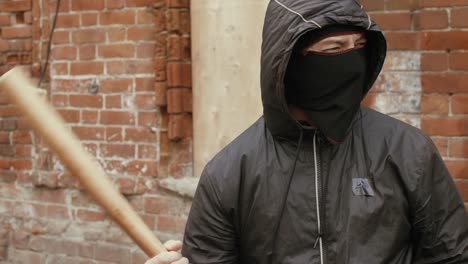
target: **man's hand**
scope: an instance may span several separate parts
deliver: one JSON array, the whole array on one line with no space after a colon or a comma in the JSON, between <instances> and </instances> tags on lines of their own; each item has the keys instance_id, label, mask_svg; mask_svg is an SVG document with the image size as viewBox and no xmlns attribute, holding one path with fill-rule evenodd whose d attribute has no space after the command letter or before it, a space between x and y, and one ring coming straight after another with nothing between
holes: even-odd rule
<instances>
[{"instance_id":1,"label":"man's hand","mask_svg":"<svg viewBox=\"0 0 468 264\"><path fill-rule=\"evenodd\" d=\"M144 263L146 264L189 264L188 259L183 257L182 256L179 252L182 247L182 243L179 241L170 240L165 243L164 244L165 248L170 252L164 253L162 253L151 259L150 259Z\"/></svg>"}]
</instances>

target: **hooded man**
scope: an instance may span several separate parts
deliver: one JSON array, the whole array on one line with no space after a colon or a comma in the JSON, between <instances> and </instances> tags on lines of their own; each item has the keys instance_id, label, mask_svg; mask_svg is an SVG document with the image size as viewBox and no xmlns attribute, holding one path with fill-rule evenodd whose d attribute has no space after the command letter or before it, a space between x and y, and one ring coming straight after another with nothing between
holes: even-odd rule
<instances>
[{"instance_id":1,"label":"hooded man","mask_svg":"<svg viewBox=\"0 0 468 264\"><path fill-rule=\"evenodd\" d=\"M272 0L269 4L264 24L261 67L261 86L264 115L218 154L207 164L200 179L186 227L182 253L169 253L146 263L257 263L261 264L348 263L364 264L391 263L468 263L468 218L459 194L441 158L431 140L419 130L397 120L361 106L361 102L381 71L386 52L386 42L384 36L356 0L329 1L319 0ZM172 244L169 249L176 250L182 246Z\"/></svg>"}]
</instances>

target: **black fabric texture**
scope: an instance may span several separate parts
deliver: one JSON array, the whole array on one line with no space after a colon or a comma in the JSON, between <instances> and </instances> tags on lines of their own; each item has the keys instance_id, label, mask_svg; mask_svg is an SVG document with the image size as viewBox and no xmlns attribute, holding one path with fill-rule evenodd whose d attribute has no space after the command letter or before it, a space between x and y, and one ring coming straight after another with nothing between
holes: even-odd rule
<instances>
[{"instance_id":1,"label":"black fabric texture","mask_svg":"<svg viewBox=\"0 0 468 264\"><path fill-rule=\"evenodd\" d=\"M295 52L290 59L285 79L285 94L287 103L300 107L306 114L309 120L322 131L325 136L335 142L342 142L348 133L351 124L359 108L361 102L365 95L365 91L367 64L366 52L365 48L359 48L339 54L323 54Z\"/></svg>"},{"instance_id":2,"label":"black fabric texture","mask_svg":"<svg viewBox=\"0 0 468 264\"><path fill-rule=\"evenodd\" d=\"M262 38L261 73L260 79L263 110L263 116L217 154L204 168L188 217L182 252L192 264L321 264L319 246L315 247L318 233L317 221L319 209L322 228L320 236L323 242L323 264L381 264L468 264L468 218L460 195L437 149L428 137L418 129L393 118L361 106L349 127L349 133L341 143L332 145L322 136L317 137L317 151L313 152L313 139L316 131L307 128L291 116L286 99L284 80L288 63L299 39L315 30L334 25L349 25L363 29L368 39L367 48L368 59L363 95L368 92L382 69L386 53L386 41L378 27L355 0L326 1L322 0L271 0L267 8ZM320 177L317 185L314 179L315 173ZM318 197L315 192L317 187L320 191Z\"/></svg>"}]
</instances>

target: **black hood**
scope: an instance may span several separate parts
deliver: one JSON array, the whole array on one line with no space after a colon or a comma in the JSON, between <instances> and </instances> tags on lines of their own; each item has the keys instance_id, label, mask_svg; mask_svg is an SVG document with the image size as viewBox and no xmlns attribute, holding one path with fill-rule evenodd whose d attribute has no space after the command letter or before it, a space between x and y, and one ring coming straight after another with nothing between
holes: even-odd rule
<instances>
[{"instance_id":1,"label":"black hood","mask_svg":"<svg viewBox=\"0 0 468 264\"><path fill-rule=\"evenodd\" d=\"M282 138L296 141L300 133L301 125L289 114L284 93L284 78L287 66L293 49L298 39L309 31L333 25L348 25L355 26L365 29L368 40L367 48L368 52L369 74L365 91L364 97L372 86L381 71L386 55L386 40L378 27L357 1L353 0L330 1L324 0L271 0L268 6L264 22L261 61L261 92L263 107L263 112L267 127L276 138Z\"/></svg>"}]
</instances>

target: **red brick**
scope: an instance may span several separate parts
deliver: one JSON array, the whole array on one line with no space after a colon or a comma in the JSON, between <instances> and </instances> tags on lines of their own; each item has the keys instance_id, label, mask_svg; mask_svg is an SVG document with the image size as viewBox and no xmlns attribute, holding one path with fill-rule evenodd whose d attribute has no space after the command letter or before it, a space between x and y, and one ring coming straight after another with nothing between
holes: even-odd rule
<instances>
[{"instance_id":1,"label":"red brick","mask_svg":"<svg viewBox=\"0 0 468 264\"><path fill-rule=\"evenodd\" d=\"M94 45L80 45L79 48L79 59L82 60L92 60L96 58L96 46Z\"/></svg>"},{"instance_id":2,"label":"red brick","mask_svg":"<svg viewBox=\"0 0 468 264\"><path fill-rule=\"evenodd\" d=\"M124 141L143 142L155 142L157 141L157 137L156 133L152 132L149 128L145 127L141 127L137 128L126 128L125 131L124 136L125 134Z\"/></svg>"},{"instance_id":3,"label":"red brick","mask_svg":"<svg viewBox=\"0 0 468 264\"><path fill-rule=\"evenodd\" d=\"M388 10L414 10L419 8L419 0L386 0L385 3L385 9Z\"/></svg>"},{"instance_id":4,"label":"red brick","mask_svg":"<svg viewBox=\"0 0 468 264\"><path fill-rule=\"evenodd\" d=\"M190 37L185 37L173 36L168 38L168 59L175 60L181 60L190 59L191 55L190 48Z\"/></svg>"},{"instance_id":5,"label":"red brick","mask_svg":"<svg viewBox=\"0 0 468 264\"><path fill-rule=\"evenodd\" d=\"M420 7L442 7L461 6L467 6L468 4L468 0L420 0Z\"/></svg>"},{"instance_id":6,"label":"red brick","mask_svg":"<svg viewBox=\"0 0 468 264\"><path fill-rule=\"evenodd\" d=\"M103 140L105 137L105 128L101 127L86 127L80 126L76 127L72 127L72 131L77 135L80 140Z\"/></svg>"},{"instance_id":7,"label":"red brick","mask_svg":"<svg viewBox=\"0 0 468 264\"><path fill-rule=\"evenodd\" d=\"M2 28L1 33L1 37L5 39L22 38L28 38L32 36L31 26L27 26L23 25L21 26L6 26Z\"/></svg>"},{"instance_id":8,"label":"red brick","mask_svg":"<svg viewBox=\"0 0 468 264\"><path fill-rule=\"evenodd\" d=\"M464 136L468 134L468 119L463 117L422 117L421 122L421 127L423 131L432 136Z\"/></svg>"},{"instance_id":9,"label":"red brick","mask_svg":"<svg viewBox=\"0 0 468 264\"><path fill-rule=\"evenodd\" d=\"M11 1L1 1L0 4L0 12L12 12L25 11L29 11L31 8L31 0L21 0L13 1L9 0Z\"/></svg>"},{"instance_id":10,"label":"red brick","mask_svg":"<svg viewBox=\"0 0 468 264\"><path fill-rule=\"evenodd\" d=\"M421 70L424 71L444 71L448 69L448 57L446 52L443 52L431 53L426 52L421 54Z\"/></svg>"},{"instance_id":11,"label":"red brick","mask_svg":"<svg viewBox=\"0 0 468 264\"><path fill-rule=\"evenodd\" d=\"M451 93L468 92L468 86L466 85L468 82L468 73L447 73L443 74L427 73L422 75L421 79L422 83L422 88L425 93L434 93L438 92L443 93Z\"/></svg>"},{"instance_id":12,"label":"red brick","mask_svg":"<svg viewBox=\"0 0 468 264\"><path fill-rule=\"evenodd\" d=\"M73 11L93 10L101 10L105 8L105 0L95 0L91 1L87 0L72 0L71 3L72 4L71 6Z\"/></svg>"},{"instance_id":13,"label":"red brick","mask_svg":"<svg viewBox=\"0 0 468 264\"><path fill-rule=\"evenodd\" d=\"M156 159L158 151L156 145L138 145L138 151L137 149L139 159Z\"/></svg>"},{"instance_id":14,"label":"red brick","mask_svg":"<svg viewBox=\"0 0 468 264\"><path fill-rule=\"evenodd\" d=\"M192 119L190 115L186 114L171 114L173 115L169 115L169 122L168 126L169 132L169 139L172 140L179 140L186 137L190 137L192 134Z\"/></svg>"},{"instance_id":15,"label":"red brick","mask_svg":"<svg viewBox=\"0 0 468 264\"><path fill-rule=\"evenodd\" d=\"M100 113L101 119L101 124L116 125L134 125L135 123L135 115L129 112L115 111L103 111Z\"/></svg>"},{"instance_id":16,"label":"red brick","mask_svg":"<svg viewBox=\"0 0 468 264\"><path fill-rule=\"evenodd\" d=\"M77 48L74 46L57 46L59 47L54 47L51 52L51 58L55 60L75 60L77 56Z\"/></svg>"},{"instance_id":17,"label":"red brick","mask_svg":"<svg viewBox=\"0 0 468 264\"><path fill-rule=\"evenodd\" d=\"M24 11L23 16L24 23L29 24L33 23L32 22L32 12L28 11L29 12L25 12Z\"/></svg>"},{"instance_id":18,"label":"red brick","mask_svg":"<svg viewBox=\"0 0 468 264\"><path fill-rule=\"evenodd\" d=\"M446 160L445 162L452 176L453 177L457 179L468 179L468 160Z\"/></svg>"},{"instance_id":19,"label":"red brick","mask_svg":"<svg viewBox=\"0 0 468 264\"><path fill-rule=\"evenodd\" d=\"M93 74L91 75L102 74L104 71L104 66L103 62L72 62L70 66L70 73L73 75L80 75Z\"/></svg>"},{"instance_id":20,"label":"red brick","mask_svg":"<svg viewBox=\"0 0 468 264\"><path fill-rule=\"evenodd\" d=\"M69 214L68 209L66 206L54 205L48 205L46 211L47 209L46 215L47 213L47 218L52 219L70 219L70 215Z\"/></svg>"},{"instance_id":21,"label":"red brick","mask_svg":"<svg viewBox=\"0 0 468 264\"><path fill-rule=\"evenodd\" d=\"M135 81L136 85L135 86L135 91L140 92L146 91L151 92L155 91L154 90L154 87L155 79L151 77L145 77L147 78L142 77L140 78L136 78Z\"/></svg>"},{"instance_id":22,"label":"red brick","mask_svg":"<svg viewBox=\"0 0 468 264\"><path fill-rule=\"evenodd\" d=\"M115 93L128 92L132 91L133 83L132 79L105 79L100 81L100 92L103 93Z\"/></svg>"},{"instance_id":23,"label":"red brick","mask_svg":"<svg viewBox=\"0 0 468 264\"><path fill-rule=\"evenodd\" d=\"M459 158L468 158L468 139L451 139L450 142L450 157ZM468 179L468 166L464 169L466 170L464 174L465 174Z\"/></svg>"},{"instance_id":24,"label":"red brick","mask_svg":"<svg viewBox=\"0 0 468 264\"><path fill-rule=\"evenodd\" d=\"M126 6L129 7L142 7L151 6L154 2L154 0L125 0Z\"/></svg>"},{"instance_id":25,"label":"red brick","mask_svg":"<svg viewBox=\"0 0 468 264\"><path fill-rule=\"evenodd\" d=\"M96 124L98 121L98 113L97 111L83 110L82 111L82 119L81 121L85 124Z\"/></svg>"},{"instance_id":26,"label":"red brick","mask_svg":"<svg viewBox=\"0 0 468 264\"><path fill-rule=\"evenodd\" d=\"M156 169L157 164L156 162L152 160L148 161L139 160L135 160L130 162L129 162L127 166L127 173L134 175L147 176L156 177L157 175L157 167Z\"/></svg>"},{"instance_id":27,"label":"red brick","mask_svg":"<svg viewBox=\"0 0 468 264\"><path fill-rule=\"evenodd\" d=\"M107 35L110 42L121 42L126 41L126 28L124 27L114 27L106 29Z\"/></svg>"},{"instance_id":28,"label":"red brick","mask_svg":"<svg viewBox=\"0 0 468 264\"><path fill-rule=\"evenodd\" d=\"M10 117L17 116L18 114L17 109L15 107L11 106L3 106L5 107L0 107L0 117Z\"/></svg>"},{"instance_id":29,"label":"red brick","mask_svg":"<svg viewBox=\"0 0 468 264\"><path fill-rule=\"evenodd\" d=\"M66 31L56 31L58 32L54 32L53 38L52 40L53 44L65 44L70 43L70 33Z\"/></svg>"},{"instance_id":30,"label":"red brick","mask_svg":"<svg viewBox=\"0 0 468 264\"><path fill-rule=\"evenodd\" d=\"M105 220L106 216L106 214L100 211L94 211L82 209L78 209L76 213L76 218L81 221L90 222L94 222L101 221Z\"/></svg>"},{"instance_id":31,"label":"red brick","mask_svg":"<svg viewBox=\"0 0 468 264\"><path fill-rule=\"evenodd\" d=\"M57 28L67 28L78 27L80 18L78 14L60 14L57 19L56 29Z\"/></svg>"},{"instance_id":32,"label":"red brick","mask_svg":"<svg viewBox=\"0 0 468 264\"><path fill-rule=\"evenodd\" d=\"M56 107L65 107L69 105L68 95L66 94L53 94L52 97L52 105Z\"/></svg>"},{"instance_id":33,"label":"red brick","mask_svg":"<svg viewBox=\"0 0 468 264\"><path fill-rule=\"evenodd\" d=\"M81 26L94 26L98 24L98 14L96 13L82 13L80 14L81 18ZM109 1L112 2L114 1Z\"/></svg>"},{"instance_id":34,"label":"red brick","mask_svg":"<svg viewBox=\"0 0 468 264\"><path fill-rule=\"evenodd\" d=\"M425 32L421 33L421 48L425 50L436 50L459 49L468 49L468 31L438 31L436 32Z\"/></svg>"},{"instance_id":35,"label":"red brick","mask_svg":"<svg viewBox=\"0 0 468 264\"><path fill-rule=\"evenodd\" d=\"M111 141L116 142L121 141L123 140L122 131L123 131L122 128L116 127L106 127L106 141Z\"/></svg>"},{"instance_id":36,"label":"red brick","mask_svg":"<svg viewBox=\"0 0 468 264\"><path fill-rule=\"evenodd\" d=\"M468 27L468 8L462 8L458 9L452 9L451 12L451 23L452 27L459 28Z\"/></svg>"},{"instance_id":37,"label":"red brick","mask_svg":"<svg viewBox=\"0 0 468 264\"><path fill-rule=\"evenodd\" d=\"M31 146L27 145L16 145L15 148L15 153L16 157L23 158L31 158L33 153L33 149Z\"/></svg>"},{"instance_id":38,"label":"red brick","mask_svg":"<svg viewBox=\"0 0 468 264\"><path fill-rule=\"evenodd\" d=\"M455 70L459 70L468 71L468 52L455 51L451 51L449 59L450 59L450 69Z\"/></svg>"},{"instance_id":39,"label":"red brick","mask_svg":"<svg viewBox=\"0 0 468 264\"><path fill-rule=\"evenodd\" d=\"M30 131L17 131L12 133L12 143L17 144L31 144L33 143L33 139Z\"/></svg>"},{"instance_id":40,"label":"red brick","mask_svg":"<svg viewBox=\"0 0 468 264\"><path fill-rule=\"evenodd\" d=\"M422 96L421 105L421 114L432 114L445 115L449 113L449 96L447 95L442 95L438 94L436 95L432 94L430 95L424 95Z\"/></svg>"},{"instance_id":41,"label":"red brick","mask_svg":"<svg viewBox=\"0 0 468 264\"><path fill-rule=\"evenodd\" d=\"M191 87L191 64L187 63L168 63L167 66L167 78L168 86L171 87Z\"/></svg>"},{"instance_id":42,"label":"red brick","mask_svg":"<svg viewBox=\"0 0 468 264\"><path fill-rule=\"evenodd\" d=\"M156 107L156 99L154 94L138 94L134 96L133 97L132 106L134 109L147 110L155 109Z\"/></svg>"},{"instance_id":43,"label":"red brick","mask_svg":"<svg viewBox=\"0 0 468 264\"><path fill-rule=\"evenodd\" d=\"M155 38L155 34L154 27L152 26L138 26L136 27L129 27L127 30L127 39L130 41L149 40L153 40Z\"/></svg>"},{"instance_id":44,"label":"red brick","mask_svg":"<svg viewBox=\"0 0 468 264\"><path fill-rule=\"evenodd\" d=\"M116 95L107 95L105 98L105 108L107 109L111 109L115 108L119 109L122 108L122 96L118 94Z\"/></svg>"},{"instance_id":45,"label":"red brick","mask_svg":"<svg viewBox=\"0 0 468 264\"><path fill-rule=\"evenodd\" d=\"M186 8L190 7L190 1L188 0L170 0L166 1L168 7L179 8ZM374 0L371 2L379 2L378 0ZM361 5L363 2L364 1L361 1Z\"/></svg>"},{"instance_id":46,"label":"red brick","mask_svg":"<svg viewBox=\"0 0 468 264\"><path fill-rule=\"evenodd\" d=\"M158 218L157 225L157 229L164 232L181 232L185 229L186 220L187 219L174 216L167 216L160 215Z\"/></svg>"},{"instance_id":47,"label":"red brick","mask_svg":"<svg viewBox=\"0 0 468 264\"><path fill-rule=\"evenodd\" d=\"M3 14L1 15L0 16L0 26L6 26L11 24L11 18L10 14Z\"/></svg>"},{"instance_id":48,"label":"red brick","mask_svg":"<svg viewBox=\"0 0 468 264\"><path fill-rule=\"evenodd\" d=\"M180 200L171 198L169 197L148 197L144 199L144 211L147 213L155 214L170 215L175 215L180 213L183 209L183 204Z\"/></svg>"},{"instance_id":49,"label":"red brick","mask_svg":"<svg viewBox=\"0 0 468 264\"><path fill-rule=\"evenodd\" d=\"M451 109L453 114L468 114L468 95L454 95L452 96L452 100Z\"/></svg>"},{"instance_id":50,"label":"red brick","mask_svg":"<svg viewBox=\"0 0 468 264\"><path fill-rule=\"evenodd\" d=\"M131 263L131 253L129 248L120 247L115 245L110 245L102 243L98 243L95 248L95 259L109 262L114 263Z\"/></svg>"},{"instance_id":51,"label":"red brick","mask_svg":"<svg viewBox=\"0 0 468 264\"><path fill-rule=\"evenodd\" d=\"M376 22L382 30L398 30L411 29L412 24L412 20L411 13L407 12L400 12L398 13L373 13L371 16L372 19L376 21Z\"/></svg>"},{"instance_id":52,"label":"red brick","mask_svg":"<svg viewBox=\"0 0 468 264\"><path fill-rule=\"evenodd\" d=\"M167 62L165 59L161 58L155 58L154 61L154 69L155 77L156 81L166 81L166 74L167 66Z\"/></svg>"},{"instance_id":53,"label":"red brick","mask_svg":"<svg viewBox=\"0 0 468 264\"><path fill-rule=\"evenodd\" d=\"M134 158L136 153L135 149L135 145L131 144L102 144L101 147L101 155L108 158Z\"/></svg>"},{"instance_id":54,"label":"red brick","mask_svg":"<svg viewBox=\"0 0 468 264\"><path fill-rule=\"evenodd\" d=\"M104 42L105 40L105 31L104 31L100 29L80 29L82 30L77 30L72 33L72 36L73 42L78 43L97 43Z\"/></svg>"},{"instance_id":55,"label":"red brick","mask_svg":"<svg viewBox=\"0 0 468 264\"><path fill-rule=\"evenodd\" d=\"M145 10L140 10L136 11L137 24L139 25L148 24L153 24L154 22L155 17L154 13L152 9L147 9Z\"/></svg>"},{"instance_id":56,"label":"red brick","mask_svg":"<svg viewBox=\"0 0 468 264\"><path fill-rule=\"evenodd\" d=\"M135 55L135 45L133 44L109 44L107 45L102 45L98 46L98 53L100 57L107 58L125 58L134 57Z\"/></svg>"},{"instance_id":57,"label":"red brick","mask_svg":"<svg viewBox=\"0 0 468 264\"><path fill-rule=\"evenodd\" d=\"M100 17L99 20L101 25L111 25L134 24L135 22L135 14L134 10L128 9L130 10L116 11L112 11L104 12L100 13Z\"/></svg>"},{"instance_id":58,"label":"red brick","mask_svg":"<svg viewBox=\"0 0 468 264\"><path fill-rule=\"evenodd\" d=\"M68 67L68 63L62 63L56 62L51 65L52 69L52 74L57 75L67 75L69 74Z\"/></svg>"},{"instance_id":59,"label":"red brick","mask_svg":"<svg viewBox=\"0 0 468 264\"><path fill-rule=\"evenodd\" d=\"M149 60L126 60L124 61L111 61L106 63L107 70L108 74L128 74L149 73L153 73L154 71L154 62Z\"/></svg>"},{"instance_id":60,"label":"red brick","mask_svg":"<svg viewBox=\"0 0 468 264\"><path fill-rule=\"evenodd\" d=\"M151 126L149 127L157 126L158 121L157 116L158 115L154 112L139 112L138 115L138 126Z\"/></svg>"},{"instance_id":61,"label":"red brick","mask_svg":"<svg viewBox=\"0 0 468 264\"><path fill-rule=\"evenodd\" d=\"M107 8L110 9L120 9L124 7L125 5L125 1L123 0L114 0L112 1L107 1Z\"/></svg>"},{"instance_id":62,"label":"red brick","mask_svg":"<svg viewBox=\"0 0 468 264\"><path fill-rule=\"evenodd\" d=\"M443 29L448 27L449 26L449 22L448 15L446 10L423 10L418 13L416 13L415 26L416 29Z\"/></svg>"},{"instance_id":63,"label":"red brick","mask_svg":"<svg viewBox=\"0 0 468 264\"><path fill-rule=\"evenodd\" d=\"M78 110L63 109L59 109L58 111L59 113L66 122L71 123L79 123L80 121L80 111Z\"/></svg>"},{"instance_id":64,"label":"red brick","mask_svg":"<svg viewBox=\"0 0 468 264\"><path fill-rule=\"evenodd\" d=\"M69 97L70 102L70 106L84 108L102 108L103 104L103 100L102 96L96 95L77 95L71 94Z\"/></svg>"},{"instance_id":65,"label":"red brick","mask_svg":"<svg viewBox=\"0 0 468 264\"><path fill-rule=\"evenodd\" d=\"M447 157L449 153L448 152L448 144L449 144L447 139L445 138L434 138L433 141L439 152L443 157Z\"/></svg>"},{"instance_id":66,"label":"red brick","mask_svg":"<svg viewBox=\"0 0 468 264\"><path fill-rule=\"evenodd\" d=\"M140 43L136 45L137 58L153 58L155 55L155 47L154 43Z\"/></svg>"},{"instance_id":67,"label":"red brick","mask_svg":"<svg viewBox=\"0 0 468 264\"><path fill-rule=\"evenodd\" d=\"M188 10L178 9L169 9L167 13L167 30L174 33L187 34L190 32L190 17L189 12Z\"/></svg>"},{"instance_id":68,"label":"red brick","mask_svg":"<svg viewBox=\"0 0 468 264\"><path fill-rule=\"evenodd\" d=\"M11 168L14 170L30 170L33 168L32 161L31 159L19 159L18 158L10 160Z\"/></svg>"},{"instance_id":69,"label":"red brick","mask_svg":"<svg viewBox=\"0 0 468 264\"><path fill-rule=\"evenodd\" d=\"M0 51L3 52L8 51L10 48L9 42L4 40L0 40Z\"/></svg>"},{"instance_id":70,"label":"red brick","mask_svg":"<svg viewBox=\"0 0 468 264\"><path fill-rule=\"evenodd\" d=\"M387 32L385 35L387 39L388 44L388 48L392 50L415 50L419 49L420 43L419 33L413 32Z\"/></svg>"},{"instance_id":71,"label":"red brick","mask_svg":"<svg viewBox=\"0 0 468 264\"><path fill-rule=\"evenodd\" d=\"M468 201L468 181L464 180L456 180L455 183L462 198L465 202Z\"/></svg>"}]
</instances>

